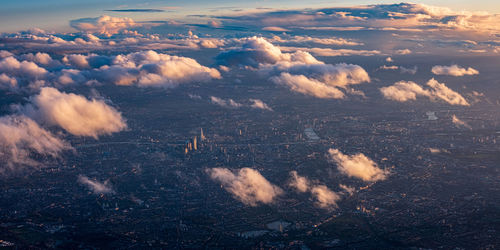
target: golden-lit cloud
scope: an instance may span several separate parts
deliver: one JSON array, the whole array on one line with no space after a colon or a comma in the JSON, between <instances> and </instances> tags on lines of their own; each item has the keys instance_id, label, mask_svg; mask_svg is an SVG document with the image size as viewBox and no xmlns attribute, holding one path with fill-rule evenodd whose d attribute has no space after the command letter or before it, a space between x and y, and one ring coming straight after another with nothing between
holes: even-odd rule
<instances>
[{"instance_id":1,"label":"golden-lit cloud","mask_svg":"<svg viewBox=\"0 0 500 250\"><path fill-rule=\"evenodd\" d=\"M274 202L275 198L283 193L282 189L272 184L256 170L249 168L242 168L234 173L230 170L225 168L213 168L206 171L212 179L221 183L223 187L237 199L246 205L255 206L259 203L268 204Z\"/></svg>"},{"instance_id":2,"label":"golden-lit cloud","mask_svg":"<svg viewBox=\"0 0 500 250\"><path fill-rule=\"evenodd\" d=\"M90 136L96 138L101 135L106 135L123 130L127 127L124 119L118 111L101 100L93 99L90 100L80 95L61 92L54 88L46 87L41 89L40 94L31 98L31 101L37 110L31 115L51 125L59 126L71 134L79 136Z\"/></svg>"},{"instance_id":3,"label":"golden-lit cloud","mask_svg":"<svg viewBox=\"0 0 500 250\"><path fill-rule=\"evenodd\" d=\"M364 181L371 182L377 181L384 180L388 177L390 171L379 168L377 164L372 160L361 153L353 155L346 155L336 149L329 149L328 153L331 161L337 165L337 169L342 173L350 177L358 178Z\"/></svg>"}]
</instances>

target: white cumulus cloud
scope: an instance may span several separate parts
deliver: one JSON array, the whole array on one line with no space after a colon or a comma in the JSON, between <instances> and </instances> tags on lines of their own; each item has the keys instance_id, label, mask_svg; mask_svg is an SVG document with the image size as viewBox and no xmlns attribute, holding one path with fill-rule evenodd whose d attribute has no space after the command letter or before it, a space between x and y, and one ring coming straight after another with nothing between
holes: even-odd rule
<instances>
[{"instance_id":1,"label":"white cumulus cloud","mask_svg":"<svg viewBox=\"0 0 500 250\"><path fill-rule=\"evenodd\" d=\"M311 188L311 194L315 197L317 205L323 208L328 208L337 207L337 201L340 200L340 196L335 192L331 190L325 185L316 185Z\"/></svg>"},{"instance_id":2,"label":"white cumulus cloud","mask_svg":"<svg viewBox=\"0 0 500 250\"><path fill-rule=\"evenodd\" d=\"M475 69L470 67L466 69L457 65L445 66L443 66L437 65L432 67L431 71L436 75L444 75L457 76L471 75L475 75L480 74L478 73L480 72Z\"/></svg>"},{"instance_id":3,"label":"white cumulus cloud","mask_svg":"<svg viewBox=\"0 0 500 250\"><path fill-rule=\"evenodd\" d=\"M361 67L356 65L341 63L335 65L327 64L318 60L307 52L299 50L292 53L283 53L280 49L261 37L250 37L242 40L243 44L241 48L232 49L218 55L218 61L223 64L234 65L244 65L257 68L262 75L267 76L271 76L271 80L276 83L287 86L293 91L321 98L332 98L337 99L344 98L345 94L338 88L346 89L348 85L370 82L370 78L367 72Z\"/></svg>"},{"instance_id":4,"label":"white cumulus cloud","mask_svg":"<svg viewBox=\"0 0 500 250\"><path fill-rule=\"evenodd\" d=\"M353 155L346 155L336 149L329 149L328 153L331 160L333 162L337 165L337 169L342 173L350 177L358 178L364 181L371 182L382 180L385 180L389 174L389 170L380 169L376 163L372 160L361 153Z\"/></svg>"},{"instance_id":5,"label":"white cumulus cloud","mask_svg":"<svg viewBox=\"0 0 500 250\"><path fill-rule=\"evenodd\" d=\"M468 106L470 105L466 99L463 96L447 87L444 83L440 83L434 79L430 79L426 84L428 88L424 88L414 82L410 81L403 81L397 82L393 85L386 87L380 88L381 93L383 94L384 98L395 101L404 102L412 100L416 100L418 96L422 96L430 98L432 100L440 100L452 105L457 105Z\"/></svg>"},{"instance_id":6,"label":"white cumulus cloud","mask_svg":"<svg viewBox=\"0 0 500 250\"><path fill-rule=\"evenodd\" d=\"M105 15L99 17L93 18L84 18L70 21L70 26L80 31L100 34L110 36L119 32L122 30L129 28L140 26L140 25L130 18L124 17L125 18L113 17Z\"/></svg>"},{"instance_id":7,"label":"white cumulus cloud","mask_svg":"<svg viewBox=\"0 0 500 250\"><path fill-rule=\"evenodd\" d=\"M90 100L80 95L61 92L54 88L46 87L41 89L40 93L30 99L36 109L29 112L31 116L35 117L51 125L59 126L71 134L79 136L90 136L96 138L100 135L105 135L121 131L127 127L124 119L122 118L121 113L101 100L92 99Z\"/></svg>"},{"instance_id":8,"label":"white cumulus cloud","mask_svg":"<svg viewBox=\"0 0 500 250\"><path fill-rule=\"evenodd\" d=\"M256 170L249 168L243 168L235 173L228 169L224 168L214 168L206 170L211 179L215 180L221 183L224 188L236 198L246 205L255 206L259 203L269 204L273 202L275 198L283 193L282 189L272 184Z\"/></svg>"},{"instance_id":9,"label":"white cumulus cloud","mask_svg":"<svg viewBox=\"0 0 500 250\"><path fill-rule=\"evenodd\" d=\"M287 73L282 73L281 75L270 78L275 83L287 86L293 91L304 94L313 96L319 98L341 99L345 97L345 94L336 87L327 85L320 81L313 79L311 79L303 75L294 75Z\"/></svg>"}]
</instances>

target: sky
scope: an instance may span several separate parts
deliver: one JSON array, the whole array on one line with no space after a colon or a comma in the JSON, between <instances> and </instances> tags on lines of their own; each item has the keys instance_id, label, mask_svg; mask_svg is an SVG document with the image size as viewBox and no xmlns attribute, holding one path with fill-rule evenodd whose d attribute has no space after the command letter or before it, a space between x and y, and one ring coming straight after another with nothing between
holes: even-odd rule
<instances>
[{"instance_id":1,"label":"sky","mask_svg":"<svg viewBox=\"0 0 500 250\"><path fill-rule=\"evenodd\" d=\"M292 0L244 1L240 0L230 1L223 0L207 1L196 0L176 1L154 1L116 0L104 1L90 0L80 1L50 0L44 1L30 0L22 1L0 0L0 32L10 32L32 28L39 28L57 31L70 31L69 20L87 17L94 17L103 15L122 16L129 16L139 20L184 20L188 15L197 14L206 14L211 15L231 12L231 10L243 10L248 11L257 8L295 9L307 8L349 6L370 4L395 3L394 1L369 1L365 0L343 1L310 1ZM469 1L463 0L426 0L417 2L435 6L445 6L457 11L465 10L472 11L487 11L491 13L500 13L500 4L494 0ZM150 13L112 13L105 10L116 9L162 9L166 12Z\"/></svg>"}]
</instances>

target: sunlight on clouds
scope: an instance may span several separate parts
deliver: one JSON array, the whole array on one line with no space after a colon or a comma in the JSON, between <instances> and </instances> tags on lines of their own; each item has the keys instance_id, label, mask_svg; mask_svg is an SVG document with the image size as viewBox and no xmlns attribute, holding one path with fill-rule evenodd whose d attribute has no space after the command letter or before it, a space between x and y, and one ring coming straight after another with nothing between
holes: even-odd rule
<instances>
[{"instance_id":1,"label":"sunlight on clouds","mask_svg":"<svg viewBox=\"0 0 500 250\"><path fill-rule=\"evenodd\" d=\"M72 94L61 92L54 88L47 87L41 89L40 94L32 98L31 100L36 109L31 115L38 118L51 125L57 125L73 135L82 136L88 136L96 138L100 135L108 135L112 133L121 131L127 128L125 121L116 109L108 105L104 101L93 99L90 100L80 95Z\"/></svg>"},{"instance_id":2,"label":"sunlight on clouds","mask_svg":"<svg viewBox=\"0 0 500 250\"><path fill-rule=\"evenodd\" d=\"M68 143L49 131L41 127L33 120L23 115L9 115L0 117L0 158L4 164L0 168L0 175L9 170L14 171L25 165L30 166L36 166L40 163L32 157L36 154L56 158L65 150L71 150L72 148Z\"/></svg>"},{"instance_id":3,"label":"sunlight on clouds","mask_svg":"<svg viewBox=\"0 0 500 250\"><path fill-rule=\"evenodd\" d=\"M336 149L329 149L328 153L331 160L337 165L337 169L342 173L350 177L354 177L369 182L373 182L381 180L385 180L389 174L389 170L380 169L376 163L372 160L361 153L353 155L346 155Z\"/></svg>"},{"instance_id":4,"label":"sunlight on clouds","mask_svg":"<svg viewBox=\"0 0 500 250\"><path fill-rule=\"evenodd\" d=\"M448 88L444 83L440 83L434 79L430 79L426 84L429 88L425 89L421 86L411 81L404 81L396 82L394 85L380 88L381 92L386 99L402 102L404 102L412 100L416 100L418 96L422 96L430 98L432 101L436 100L440 100L452 105L470 106L469 102L460 94Z\"/></svg>"},{"instance_id":5,"label":"sunlight on clouds","mask_svg":"<svg viewBox=\"0 0 500 250\"><path fill-rule=\"evenodd\" d=\"M282 189L272 184L266 179L256 170L248 168L243 168L236 172L236 174L230 170L225 168L214 168L210 169L207 169L207 172L212 179L221 183L224 188L244 204L252 206L256 206L260 203L268 204L274 202L275 198L283 193Z\"/></svg>"},{"instance_id":6,"label":"sunlight on clouds","mask_svg":"<svg viewBox=\"0 0 500 250\"><path fill-rule=\"evenodd\" d=\"M457 76L472 75L476 75L480 73L475 69L470 67L466 69L461 67L457 65L445 66L444 66L437 65L432 67L432 72L436 75L444 75Z\"/></svg>"}]
</instances>

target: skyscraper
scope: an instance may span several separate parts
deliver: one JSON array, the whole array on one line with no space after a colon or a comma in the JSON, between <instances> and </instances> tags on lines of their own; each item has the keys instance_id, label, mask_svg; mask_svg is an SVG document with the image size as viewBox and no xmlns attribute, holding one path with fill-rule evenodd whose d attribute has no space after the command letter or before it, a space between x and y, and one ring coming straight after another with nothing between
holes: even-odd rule
<instances>
[{"instance_id":1,"label":"skyscraper","mask_svg":"<svg viewBox=\"0 0 500 250\"><path fill-rule=\"evenodd\" d=\"M200 141L204 141L205 139L204 132L203 134L203 130L204 129L200 128Z\"/></svg>"}]
</instances>

